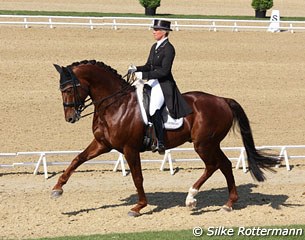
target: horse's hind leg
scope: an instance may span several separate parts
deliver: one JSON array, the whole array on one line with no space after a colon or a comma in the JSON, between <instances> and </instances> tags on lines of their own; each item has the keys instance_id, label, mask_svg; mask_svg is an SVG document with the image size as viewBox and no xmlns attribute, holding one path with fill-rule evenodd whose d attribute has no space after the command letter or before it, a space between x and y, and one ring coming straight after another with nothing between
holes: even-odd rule
<instances>
[{"instance_id":1,"label":"horse's hind leg","mask_svg":"<svg viewBox=\"0 0 305 240\"><path fill-rule=\"evenodd\" d=\"M62 187L68 180L72 174L77 168L78 167L85 162L103 153L108 152L110 150L103 145L98 142L94 139L91 143L86 149L73 159L69 166L59 178L58 181L54 187L53 186L51 197L56 198L62 195L63 191Z\"/></svg>"},{"instance_id":2,"label":"horse's hind leg","mask_svg":"<svg viewBox=\"0 0 305 240\"><path fill-rule=\"evenodd\" d=\"M222 208L228 211L232 210L232 206L238 199L237 191L236 190L235 182L232 170L232 164L219 147L215 148L205 148L201 150L195 148L200 157L202 158L206 165L203 175L198 179L190 189L186 201L186 206L191 207L195 207L197 202L194 197L198 192L200 188L206 181L216 170L220 169L224 175L226 179L228 187L229 193L229 198L227 202Z\"/></svg>"},{"instance_id":3,"label":"horse's hind leg","mask_svg":"<svg viewBox=\"0 0 305 240\"><path fill-rule=\"evenodd\" d=\"M198 193L200 188L203 184L217 169L215 165L206 165L206 167L203 174L195 183L189 190L185 203L187 207L193 208L196 207L197 201L198 200L194 198L197 194Z\"/></svg>"},{"instance_id":4,"label":"horse's hind leg","mask_svg":"<svg viewBox=\"0 0 305 240\"><path fill-rule=\"evenodd\" d=\"M205 167L203 175L197 180L189 190L185 203L186 203L186 206L191 208L196 207L197 201L194 197L198 192L200 188L218 168L218 164L216 160L213 155L214 155L214 151L212 151L206 147L204 148L194 146L196 151L200 157L205 163L206 167Z\"/></svg>"},{"instance_id":5,"label":"horse's hind leg","mask_svg":"<svg viewBox=\"0 0 305 240\"><path fill-rule=\"evenodd\" d=\"M227 211L231 211L233 207L233 204L238 200L238 196L232 169L232 163L222 151L223 150L219 149L220 162L220 166L219 167L226 179L229 193L229 198L226 204L224 206L223 204L223 209Z\"/></svg>"}]
</instances>

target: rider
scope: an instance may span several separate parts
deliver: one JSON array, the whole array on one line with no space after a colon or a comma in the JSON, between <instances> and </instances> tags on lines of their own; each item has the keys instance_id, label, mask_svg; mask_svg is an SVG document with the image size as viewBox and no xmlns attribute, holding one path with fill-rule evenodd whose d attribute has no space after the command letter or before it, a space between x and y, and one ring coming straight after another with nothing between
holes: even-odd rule
<instances>
[{"instance_id":1,"label":"rider","mask_svg":"<svg viewBox=\"0 0 305 240\"><path fill-rule=\"evenodd\" d=\"M137 78L141 79L148 80L147 84L151 85L151 99L149 109L150 116L155 129L158 141L158 151L161 155L165 153L164 138L163 121L162 123L161 109L165 101L165 103L171 117L176 119L184 117L192 112L190 107L183 98L177 86L172 74L172 66L175 56L175 49L168 39L169 32L172 31L170 27L171 22L163 20L154 20L153 29L153 34L154 38L157 42L152 46L146 64L142 66L133 66L129 68L129 73L134 72Z\"/></svg>"}]
</instances>

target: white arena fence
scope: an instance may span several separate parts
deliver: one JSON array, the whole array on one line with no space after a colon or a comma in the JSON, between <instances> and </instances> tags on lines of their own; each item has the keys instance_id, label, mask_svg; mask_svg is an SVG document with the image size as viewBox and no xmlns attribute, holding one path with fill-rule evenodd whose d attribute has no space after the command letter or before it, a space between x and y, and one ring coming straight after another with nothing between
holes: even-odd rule
<instances>
[{"instance_id":1,"label":"white arena fence","mask_svg":"<svg viewBox=\"0 0 305 240\"><path fill-rule=\"evenodd\" d=\"M154 18L135 17L83 17L61 16L46 16L14 15L0 15L0 25L17 26L23 26L25 29L33 26L46 26L50 28L59 27L86 27L91 29L100 28L110 28L116 30L119 28L145 28L150 29ZM271 20L238 20L216 19L192 19L168 18L167 20L172 21L172 28L177 31L185 29L206 29L210 31L229 30L237 32L241 30L256 30L254 31L263 30L268 30ZM292 33L296 31L305 31L305 21L280 21L280 31L289 31Z\"/></svg>"},{"instance_id":2,"label":"white arena fence","mask_svg":"<svg viewBox=\"0 0 305 240\"><path fill-rule=\"evenodd\" d=\"M35 168L33 174L37 174L41 165L42 165L45 178L48 179L48 166L57 165L67 165L71 162L54 161L56 162L48 162L46 157L54 156L73 155L75 156L82 151L37 151L35 152L28 152L6 153L0 153L0 158L5 159L23 156L23 158L30 157L38 157L38 161L26 162L14 162L10 161L6 163L0 163L0 168L8 168L26 166L31 166ZM193 158L189 156L195 153L194 148L176 148L167 150L163 158L154 160L144 159L141 160L142 163L150 163L157 162L161 163L160 169L162 172L165 168L165 164L168 164L171 175L175 174L173 163L197 161L202 161L199 157ZM260 150L276 151L275 156L277 155L283 159L287 170L290 171L290 166L289 159L301 159L305 158L304 149L305 151L305 145L289 145L287 146L261 146L256 148ZM247 172L245 147L223 147L222 150L228 154L228 152L232 152L233 156L228 158L232 161L235 160L236 164L235 168L239 169L241 164L243 172ZM127 175L125 166L126 162L123 155L115 150L112 150L110 153L117 155L117 158L113 160L90 160L84 164L109 164L114 165L113 171L117 171L120 166L123 176ZM182 152L187 153L188 158L175 158L175 153Z\"/></svg>"}]
</instances>

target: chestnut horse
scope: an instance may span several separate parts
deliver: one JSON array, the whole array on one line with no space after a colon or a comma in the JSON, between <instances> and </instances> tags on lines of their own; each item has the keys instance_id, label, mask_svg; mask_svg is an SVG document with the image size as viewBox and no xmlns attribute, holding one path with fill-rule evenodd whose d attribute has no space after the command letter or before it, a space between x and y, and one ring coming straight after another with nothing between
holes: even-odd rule
<instances>
[{"instance_id":1,"label":"chestnut horse","mask_svg":"<svg viewBox=\"0 0 305 240\"><path fill-rule=\"evenodd\" d=\"M52 197L60 197L63 192L63 186L68 180L75 169L85 162L101 154L109 152L113 149L123 153L129 166L138 195L138 202L129 212L129 216L140 216L140 210L147 205L147 201L143 186L143 179L141 167L140 153L143 146L143 140L145 133L145 127L138 104L135 88L112 68L101 62L93 60L74 63L66 67L54 66L60 74L60 88L62 95L65 118L67 122L74 123L81 118L81 113L85 107L85 98L90 97L94 108L94 112L92 129L94 138L88 147L75 158L58 180L52 191ZM183 126L176 130L165 131L165 145L166 149L174 148L186 142L193 142L194 148L205 164L204 172L189 190L186 200L186 205L192 207L196 205L195 195L203 184L216 170L220 169L226 179L229 193L229 197L223 208L229 211L238 198L235 182L232 170L232 164L220 148L220 143L225 137L236 121L238 124L247 155L249 170L254 178L259 181L264 181L265 177L262 169L272 170L271 167L278 163L278 159L260 153L256 150L248 119L242 107L235 100L216 96L198 91L184 93L183 96L194 112L184 118Z\"/></svg>"}]
</instances>

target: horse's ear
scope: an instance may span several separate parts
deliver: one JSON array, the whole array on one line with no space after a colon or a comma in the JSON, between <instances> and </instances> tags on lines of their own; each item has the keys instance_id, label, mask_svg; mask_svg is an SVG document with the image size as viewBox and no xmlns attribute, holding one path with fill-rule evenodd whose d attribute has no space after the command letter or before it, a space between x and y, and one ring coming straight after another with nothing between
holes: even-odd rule
<instances>
[{"instance_id":1,"label":"horse's ear","mask_svg":"<svg viewBox=\"0 0 305 240\"><path fill-rule=\"evenodd\" d=\"M60 65L54 64L53 64L56 70L61 74L63 71L62 67L58 66Z\"/></svg>"}]
</instances>

